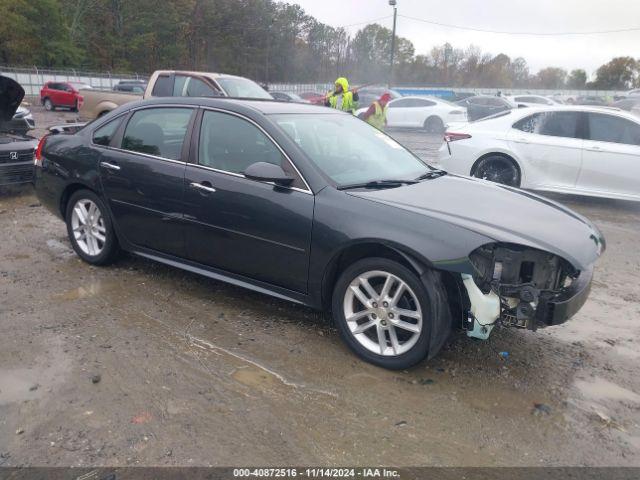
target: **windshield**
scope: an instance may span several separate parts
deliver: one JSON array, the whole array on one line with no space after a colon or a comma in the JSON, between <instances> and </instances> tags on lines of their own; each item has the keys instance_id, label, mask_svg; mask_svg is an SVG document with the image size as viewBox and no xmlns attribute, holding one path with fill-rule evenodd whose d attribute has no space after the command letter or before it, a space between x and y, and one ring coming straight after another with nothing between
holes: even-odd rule
<instances>
[{"instance_id":1,"label":"windshield","mask_svg":"<svg viewBox=\"0 0 640 480\"><path fill-rule=\"evenodd\" d=\"M215 79L230 98L231 97L267 99L274 99L271 95L256 83L246 78L234 77L220 77Z\"/></svg>"},{"instance_id":2,"label":"windshield","mask_svg":"<svg viewBox=\"0 0 640 480\"><path fill-rule=\"evenodd\" d=\"M352 116L339 114L280 114L273 116L276 122L319 168L338 185L349 185L389 179L398 180L409 180L414 179L433 169L427 165L390 137L363 121Z\"/></svg>"}]
</instances>

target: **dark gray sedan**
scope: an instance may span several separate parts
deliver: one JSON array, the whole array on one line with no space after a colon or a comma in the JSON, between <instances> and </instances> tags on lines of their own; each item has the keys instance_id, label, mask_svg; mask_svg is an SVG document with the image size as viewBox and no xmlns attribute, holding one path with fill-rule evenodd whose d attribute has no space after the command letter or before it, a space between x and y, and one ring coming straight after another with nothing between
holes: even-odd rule
<instances>
[{"instance_id":1,"label":"dark gray sedan","mask_svg":"<svg viewBox=\"0 0 640 480\"><path fill-rule=\"evenodd\" d=\"M486 339L498 323L530 329L563 323L580 308L588 296L594 263L605 247L603 236L588 220L560 205L524 191L434 170L391 138L350 115L330 109L301 104L230 99L174 98L128 103L73 134L52 135L42 140L36 161L35 186L42 203L66 222L71 245L80 257L91 264L103 265L114 261L121 250L331 313L342 338L363 359L386 368L403 369L436 354L454 329L466 329L468 336Z\"/></svg>"}]
</instances>

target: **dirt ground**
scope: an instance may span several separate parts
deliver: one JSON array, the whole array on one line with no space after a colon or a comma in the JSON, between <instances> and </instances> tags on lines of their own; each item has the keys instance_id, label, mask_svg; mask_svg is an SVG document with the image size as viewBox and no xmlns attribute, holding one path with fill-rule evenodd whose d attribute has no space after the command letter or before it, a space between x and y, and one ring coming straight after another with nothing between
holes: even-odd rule
<instances>
[{"instance_id":1,"label":"dirt ground","mask_svg":"<svg viewBox=\"0 0 640 480\"><path fill-rule=\"evenodd\" d=\"M559 200L592 219L605 234L609 248L597 266L591 298L577 316L563 326L533 332L511 329L496 330L489 342L474 341L458 333L436 359L404 372L386 371L359 361L341 342L332 326L314 311L128 255L107 269L85 265L71 250L63 223L42 208L29 187L0 195L0 466L250 465L545 466L569 465L640 466L640 287L638 283L640 268L640 204L559 196ZM417 132L392 132L399 140L429 159L440 140ZM67 112L44 113L35 108L38 125L51 125L75 117Z\"/></svg>"}]
</instances>

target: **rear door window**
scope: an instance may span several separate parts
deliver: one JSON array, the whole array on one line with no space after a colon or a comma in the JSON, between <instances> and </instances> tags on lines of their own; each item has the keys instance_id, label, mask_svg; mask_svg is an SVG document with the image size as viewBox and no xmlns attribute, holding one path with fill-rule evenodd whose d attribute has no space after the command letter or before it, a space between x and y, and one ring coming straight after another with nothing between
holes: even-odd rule
<instances>
[{"instance_id":1,"label":"rear door window","mask_svg":"<svg viewBox=\"0 0 640 480\"><path fill-rule=\"evenodd\" d=\"M432 101L425 99L415 99L414 102L415 102L417 107L430 107L436 105L436 103Z\"/></svg>"},{"instance_id":2,"label":"rear door window","mask_svg":"<svg viewBox=\"0 0 640 480\"><path fill-rule=\"evenodd\" d=\"M580 114L579 112L542 112L524 118L514 124L513 128L529 133L550 136L570 138L579 138L578 129Z\"/></svg>"},{"instance_id":3,"label":"rear door window","mask_svg":"<svg viewBox=\"0 0 640 480\"><path fill-rule=\"evenodd\" d=\"M611 115L596 113L588 113L589 140L632 145L640 145L640 125L629 120Z\"/></svg>"},{"instance_id":4,"label":"rear door window","mask_svg":"<svg viewBox=\"0 0 640 480\"><path fill-rule=\"evenodd\" d=\"M153 108L136 111L131 117L127 125L122 143L122 149L174 160L181 160L182 147L193 109L187 108L166 108Z\"/></svg>"},{"instance_id":5,"label":"rear door window","mask_svg":"<svg viewBox=\"0 0 640 480\"><path fill-rule=\"evenodd\" d=\"M412 99L408 99L404 98L406 99L401 99L393 102L389 104L388 108L404 108L411 107L412 105Z\"/></svg>"}]
</instances>

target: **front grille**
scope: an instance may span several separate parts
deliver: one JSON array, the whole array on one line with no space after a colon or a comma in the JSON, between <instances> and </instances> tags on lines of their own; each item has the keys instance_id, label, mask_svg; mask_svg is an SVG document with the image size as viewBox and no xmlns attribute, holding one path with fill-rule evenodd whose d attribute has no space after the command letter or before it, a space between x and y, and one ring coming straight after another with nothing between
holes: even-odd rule
<instances>
[{"instance_id":1,"label":"front grille","mask_svg":"<svg viewBox=\"0 0 640 480\"><path fill-rule=\"evenodd\" d=\"M32 149L27 150L17 151L17 159L11 157L11 151L0 152L0 164L12 163L27 162L33 162L34 156L34 150Z\"/></svg>"},{"instance_id":2,"label":"front grille","mask_svg":"<svg viewBox=\"0 0 640 480\"><path fill-rule=\"evenodd\" d=\"M5 165L0 164L0 185L18 184L31 182L33 177L33 164L30 160L28 163Z\"/></svg>"}]
</instances>

